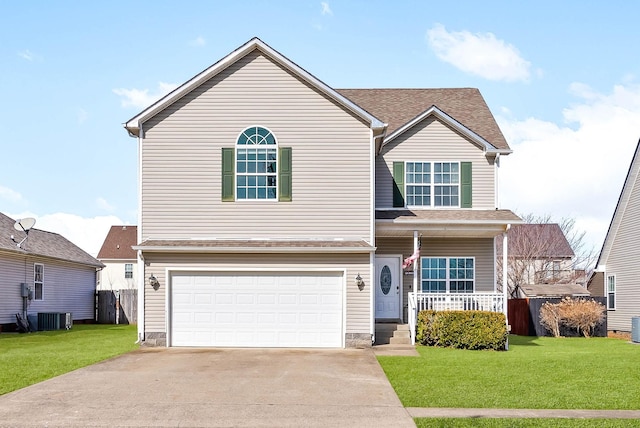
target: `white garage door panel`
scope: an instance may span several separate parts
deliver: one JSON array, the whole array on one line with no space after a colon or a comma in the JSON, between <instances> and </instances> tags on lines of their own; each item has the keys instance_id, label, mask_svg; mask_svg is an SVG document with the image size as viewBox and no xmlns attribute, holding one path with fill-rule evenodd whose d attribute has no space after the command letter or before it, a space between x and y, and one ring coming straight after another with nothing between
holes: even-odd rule
<instances>
[{"instance_id":1,"label":"white garage door panel","mask_svg":"<svg viewBox=\"0 0 640 428\"><path fill-rule=\"evenodd\" d=\"M290 274L284 273L268 275L233 273L211 274L172 274L171 303L171 346L283 347L342 347L343 302L342 275L337 273Z\"/></svg>"}]
</instances>

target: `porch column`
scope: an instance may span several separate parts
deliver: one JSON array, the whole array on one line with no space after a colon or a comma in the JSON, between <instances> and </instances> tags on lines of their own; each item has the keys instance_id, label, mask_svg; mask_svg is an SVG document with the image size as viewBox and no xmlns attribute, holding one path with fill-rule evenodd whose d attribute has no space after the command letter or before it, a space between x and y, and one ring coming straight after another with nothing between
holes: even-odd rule
<instances>
[{"instance_id":1,"label":"porch column","mask_svg":"<svg viewBox=\"0 0 640 428\"><path fill-rule=\"evenodd\" d=\"M418 292L418 260L415 260L413 264L413 293ZM418 231L414 231L413 234L413 250L414 248L413 254L417 254L419 242L418 239Z\"/></svg>"},{"instance_id":2,"label":"porch column","mask_svg":"<svg viewBox=\"0 0 640 428\"><path fill-rule=\"evenodd\" d=\"M502 276L504 305L503 309L506 317L507 313L508 285L508 242L507 233L506 231L502 233L503 242L502 249L503 247L502 263ZM510 225L507 225L507 231L510 227Z\"/></svg>"}]
</instances>

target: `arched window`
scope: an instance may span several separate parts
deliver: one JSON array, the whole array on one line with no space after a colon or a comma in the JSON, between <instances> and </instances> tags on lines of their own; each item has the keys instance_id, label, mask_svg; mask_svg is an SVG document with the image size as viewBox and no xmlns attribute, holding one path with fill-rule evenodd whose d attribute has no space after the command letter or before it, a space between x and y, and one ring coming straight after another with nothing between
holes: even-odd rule
<instances>
[{"instance_id":1,"label":"arched window","mask_svg":"<svg viewBox=\"0 0 640 428\"><path fill-rule=\"evenodd\" d=\"M240 133L236 143L236 196L238 200L277 200L278 147L276 138L268 129L258 126L250 126Z\"/></svg>"}]
</instances>

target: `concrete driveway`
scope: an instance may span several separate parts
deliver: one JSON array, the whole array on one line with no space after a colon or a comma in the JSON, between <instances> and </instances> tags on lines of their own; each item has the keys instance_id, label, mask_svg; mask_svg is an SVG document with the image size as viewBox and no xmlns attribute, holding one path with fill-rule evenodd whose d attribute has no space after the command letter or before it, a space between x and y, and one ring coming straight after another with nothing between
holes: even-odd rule
<instances>
[{"instance_id":1,"label":"concrete driveway","mask_svg":"<svg viewBox=\"0 0 640 428\"><path fill-rule=\"evenodd\" d=\"M254 427L258 426L279 427L416 427L396 396L371 350L337 350L144 348L134 352L72 372L0 397L0 426L22 427L35 426L85 427L89 426Z\"/></svg>"}]
</instances>

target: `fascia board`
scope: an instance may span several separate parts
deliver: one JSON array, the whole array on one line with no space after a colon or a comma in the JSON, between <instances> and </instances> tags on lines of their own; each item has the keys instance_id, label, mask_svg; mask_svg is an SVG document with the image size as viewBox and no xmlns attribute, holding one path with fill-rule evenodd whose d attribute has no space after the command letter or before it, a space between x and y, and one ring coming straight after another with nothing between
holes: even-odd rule
<instances>
[{"instance_id":1,"label":"fascia board","mask_svg":"<svg viewBox=\"0 0 640 428\"><path fill-rule=\"evenodd\" d=\"M316 88L368 123L371 128L379 130L386 128L385 124L300 67L269 46L258 38L253 38L248 42L200 73L195 76L126 122L124 126L128 131L137 136L143 123L203 83L219 73L254 50L258 49L273 60Z\"/></svg>"},{"instance_id":2,"label":"fascia board","mask_svg":"<svg viewBox=\"0 0 640 428\"><path fill-rule=\"evenodd\" d=\"M387 144L397 137L425 119L429 116L433 115L465 136L484 149L485 152L490 153L511 154L512 150L502 150L497 148L480 136L444 112L434 105L415 118L396 130L385 139L383 146Z\"/></svg>"},{"instance_id":3,"label":"fascia board","mask_svg":"<svg viewBox=\"0 0 640 428\"><path fill-rule=\"evenodd\" d=\"M132 248L148 253L153 252L177 252L200 253L371 253L376 251L376 247L303 247L305 248L297 247L223 247L217 246L213 247L195 247L187 246L183 247L169 246L137 246Z\"/></svg>"}]
</instances>

